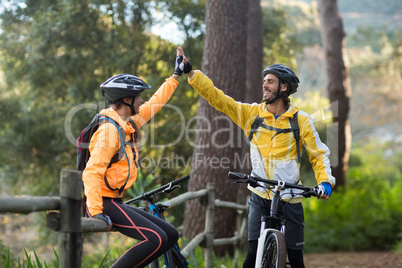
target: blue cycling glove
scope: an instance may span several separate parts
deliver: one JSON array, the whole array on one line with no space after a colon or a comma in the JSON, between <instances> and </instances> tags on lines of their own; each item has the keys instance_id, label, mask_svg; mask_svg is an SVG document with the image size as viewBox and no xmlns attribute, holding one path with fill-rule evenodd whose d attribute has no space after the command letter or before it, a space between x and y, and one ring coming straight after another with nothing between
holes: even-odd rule
<instances>
[{"instance_id":1,"label":"blue cycling glove","mask_svg":"<svg viewBox=\"0 0 402 268\"><path fill-rule=\"evenodd\" d=\"M320 184L321 185L316 186L317 192L319 195L325 195L330 196L332 192L332 188L331 184L327 182L324 182Z\"/></svg>"},{"instance_id":2,"label":"blue cycling glove","mask_svg":"<svg viewBox=\"0 0 402 268\"><path fill-rule=\"evenodd\" d=\"M106 222L107 226L106 232L109 232L112 228L113 223L112 222L109 216L102 214L98 214L92 217L95 219L100 219Z\"/></svg>"}]
</instances>

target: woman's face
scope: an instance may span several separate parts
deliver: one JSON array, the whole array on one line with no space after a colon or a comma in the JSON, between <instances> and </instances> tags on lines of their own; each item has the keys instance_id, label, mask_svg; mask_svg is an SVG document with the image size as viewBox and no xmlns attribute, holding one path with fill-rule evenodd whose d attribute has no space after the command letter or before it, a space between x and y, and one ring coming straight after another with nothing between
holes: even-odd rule
<instances>
[{"instance_id":1,"label":"woman's face","mask_svg":"<svg viewBox=\"0 0 402 268\"><path fill-rule=\"evenodd\" d=\"M140 107L143 103L143 101L140 95L139 95L135 97L134 104L135 113L138 114L140 109Z\"/></svg>"}]
</instances>

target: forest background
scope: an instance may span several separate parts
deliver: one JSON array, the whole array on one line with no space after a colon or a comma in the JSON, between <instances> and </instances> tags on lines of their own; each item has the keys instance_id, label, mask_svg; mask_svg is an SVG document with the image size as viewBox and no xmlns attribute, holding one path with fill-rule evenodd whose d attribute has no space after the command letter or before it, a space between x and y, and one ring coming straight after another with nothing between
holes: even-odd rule
<instances>
[{"instance_id":1,"label":"forest background","mask_svg":"<svg viewBox=\"0 0 402 268\"><path fill-rule=\"evenodd\" d=\"M195 68L201 68L204 32L205 1L119 1L112 3L108 1L14 1L2 1L0 11L0 195L57 195L59 174L62 168L75 169L76 150L73 141L97 111L106 105L100 93L99 84L115 73L132 73L142 78L154 88L145 93L143 99L147 99L173 70L175 51L178 44L183 45ZM385 4L377 1L363 0L350 1L340 0L338 4L347 36L346 40L352 89L350 119L353 140L346 188L340 190L326 203L311 200L306 206L308 251L361 250L381 249L386 250L402 248L402 209L400 205L402 194L402 161L401 99L402 41L401 30L402 4L396 0L389 1ZM327 112L325 61L320 34L316 1L262 1L263 13L264 67L278 61L294 68L302 82L300 90L292 100L309 113ZM199 97L182 77L178 89L163 112L157 115L144 131L149 139L143 145L141 154L143 158L140 178L131 196L190 172L194 133L182 136L183 126L188 129L195 129ZM13 255L23 254L22 248L34 248L40 253L52 252L51 245L56 245L56 234L48 231L44 223L44 214L26 216L0 215L0 264L6 248L11 248ZM182 215L173 211L171 219L177 226L182 223ZM325 143L327 134L323 126L329 122L316 122ZM312 178L308 163L305 158L304 178ZM305 183L314 186L314 179Z\"/></svg>"}]
</instances>

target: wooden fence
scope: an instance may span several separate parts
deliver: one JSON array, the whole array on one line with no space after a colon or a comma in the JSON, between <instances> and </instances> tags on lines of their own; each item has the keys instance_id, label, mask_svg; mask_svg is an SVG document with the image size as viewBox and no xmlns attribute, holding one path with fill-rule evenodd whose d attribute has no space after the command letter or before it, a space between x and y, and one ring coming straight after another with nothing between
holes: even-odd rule
<instances>
[{"instance_id":1,"label":"wooden fence","mask_svg":"<svg viewBox=\"0 0 402 268\"><path fill-rule=\"evenodd\" d=\"M0 195L0 213L21 213L25 214L33 212L45 211L49 211L47 215L47 224L50 229L58 232L59 262L59 268L77 268L81 267L81 256L83 247L82 232L104 232L106 229L106 222L96 219L82 218L82 185L81 172L72 170L62 170L60 178L60 196L38 197L25 196L17 197L4 196ZM195 236L182 250L182 254L187 258L197 245L202 243L204 254L205 267L211 268L213 259L212 254L214 246L230 245L243 245L246 241L247 219L247 205L242 205L232 202L222 201L215 199L215 185L211 183L207 183L207 188L194 192L187 192L166 202L172 207L179 205L189 200L204 197L206 197L206 205L205 228L203 232ZM214 226L215 208L222 208L235 209L238 214L239 227L233 237L227 238L214 239ZM238 249L235 252L235 267L237 264Z\"/></svg>"}]
</instances>

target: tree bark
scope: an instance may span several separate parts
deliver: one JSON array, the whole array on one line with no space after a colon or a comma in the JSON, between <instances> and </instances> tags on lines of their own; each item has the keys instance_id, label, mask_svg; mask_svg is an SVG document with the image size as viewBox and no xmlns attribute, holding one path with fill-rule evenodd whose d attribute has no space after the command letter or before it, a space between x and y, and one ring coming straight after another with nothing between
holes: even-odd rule
<instances>
[{"instance_id":1,"label":"tree bark","mask_svg":"<svg viewBox=\"0 0 402 268\"><path fill-rule=\"evenodd\" d=\"M247 43L246 76L246 91L244 101L246 103L261 102L262 98L262 83L263 79L262 75L263 53L263 43L262 20L262 12L261 7L260 0L248 0L249 2L248 18L247 29Z\"/></svg>"},{"instance_id":2,"label":"tree bark","mask_svg":"<svg viewBox=\"0 0 402 268\"><path fill-rule=\"evenodd\" d=\"M261 0L248 0L248 10L247 33L247 47L246 70L246 84L244 100L241 100L242 102L249 103L261 102L262 98L262 84L263 76L262 78L263 62L263 40L262 17ZM241 169L237 170L239 172L250 174L251 172L250 150L245 147L246 142L244 142L242 157L242 161L245 163ZM246 199L250 194L250 191L245 187L239 187L239 189L237 202L245 203Z\"/></svg>"},{"instance_id":3,"label":"tree bark","mask_svg":"<svg viewBox=\"0 0 402 268\"><path fill-rule=\"evenodd\" d=\"M246 81L247 14L247 1L239 0L228 1L222 0L207 0L206 5L206 15L205 20L206 24L205 43L203 57L202 71L214 81L214 85L236 100L244 100ZM236 157L241 159L243 136L241 129L232 122L227 116L212 107L201 97L198 113L197 127L192 164L191 179L189 183L189 191L195 191L206 187L207 182L214 182L216 186L216 198L227 201L236 201L238 187L227 177L228 171L239 170L239 164ZM184 236L190 239L204 230L205 214L205 208L196 199L186 204L184 225L185 227ZM236 216L235 211L226 209L216 209L214 238L231 237L235 229ZM222 247L214 249L217 255L221 255L225 252L232 252L231 247Z\"/></svg>"},{"instance_id":4,"label":"tree bark","mask_svg":"<svg viewBox=\"0 0 402 268\"><path fill-rule=\"evenodd\" d=\"M335 129L335 138L336 142L335 147L335 159L331 158L332 172L337 181L337 186L346 186L346 172L348 168L349 155L351 144L351 134L348 116L350 107L349 102L351 94L351 87L349 78L348 61L345 45L345 34L343 28L341 16L338 9L336 0L318 0L318 9L321 26L321 35L325 53L326 65L326 70L328 78L328 83L327 88L332 110Z\"/></svg>"}]
</instances>

